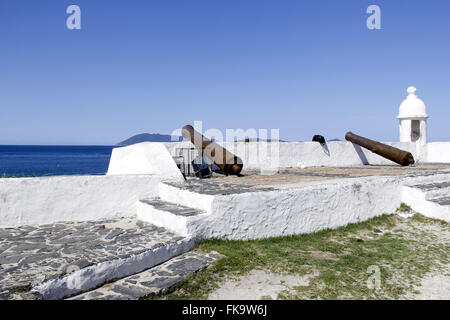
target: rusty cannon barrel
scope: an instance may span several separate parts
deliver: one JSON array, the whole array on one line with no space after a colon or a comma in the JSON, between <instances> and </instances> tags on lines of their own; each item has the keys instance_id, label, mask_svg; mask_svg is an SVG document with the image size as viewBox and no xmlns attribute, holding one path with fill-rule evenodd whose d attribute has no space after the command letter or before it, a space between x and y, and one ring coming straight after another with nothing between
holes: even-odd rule
<instances>
[{"instance_id":1,"label":"rusty cannon barrel","mask_svg":"<svg viewBox=\"0 0 450 320\"><path fill-rule=\"evenodd\" d=\"M214 162L225 174L230 175L239 175L243 167L243 163L241 159L235 155L231 153L221 146L216 143L205 137L200 133L194 130L194 129L191 125L187 125L182 128L182 133L183 137L190 140L196 147L202 151L202 155L205 156Z\"/></svg>"},{"instance_id":2,"label":"rusty cannon barrel","mask_svg":"<svg viewBox=\"0 0 450 320\"><path fill-rule=\"evenodd\" d=\"M403 166L407 166L415 163L414 159L411 153L399 149L388 145L365 138L352 133L353 132L347 132L345 136L346 140L365 148L379 155Z\"/></svg>"}]
</instances>

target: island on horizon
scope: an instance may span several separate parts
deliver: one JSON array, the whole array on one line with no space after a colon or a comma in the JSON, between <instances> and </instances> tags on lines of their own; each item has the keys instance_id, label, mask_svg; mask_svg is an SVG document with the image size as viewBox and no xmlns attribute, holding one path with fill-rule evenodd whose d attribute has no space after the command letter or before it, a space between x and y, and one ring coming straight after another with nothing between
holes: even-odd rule
<instances>
[{"instance_id":1,"label":"island on horizon","mask_svg":"<svg viewBox=\"0 0 450 320\"><path fill-rule=\"evenodd\" d=\"M157 133L153 134L145 133L141 133L143 134L138 134L131 137L123 141L116 144L116 146L126 146L138 143L145 142L178 142L183 140L183 137L179 136L173 136L166 134L159 134Z\"/></svg>"}]
</instances>

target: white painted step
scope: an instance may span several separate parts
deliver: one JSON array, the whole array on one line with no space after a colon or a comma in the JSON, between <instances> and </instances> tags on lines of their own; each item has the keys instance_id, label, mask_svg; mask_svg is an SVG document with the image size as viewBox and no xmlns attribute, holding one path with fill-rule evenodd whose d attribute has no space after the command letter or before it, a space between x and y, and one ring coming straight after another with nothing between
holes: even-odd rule
<instances>
[{"instance_id":1,"label":"white painted step","mask_svg":"<svg viewBox=\"0 0 450 320\"><path fill-rule=\"evenodd\" d=\"M159 227L165 228L170 231L174 232L181 236L185 236L196 235L201 228L203 220L207 214L205 210L189 207L159 199L143 199L138 202L137 213L137 219L150 223Z\"/></svg>"},{"instance_id":2,"label":"white painted step","mask_svg":"<svg viewBox=\"0 0 450 320\"><path fill-rule=\"evenodd\" d=\"M212 203L214 199L214 194L207 194L195 191L191 188L189 183L167 183L161 182L159 185L159 198L164 201L175 204L204 211L207 213L211 213Z\"/></svg>"},{"instance_id":3,"label":"white painted step","mask_svg":"<svg viewBox=\"0 0 450 320\"><path fill-rule=\"evenodd\" d=\"M402 201L411 207L415 211L420 213L427 217L444 220L445 221L450 222L450 196L431 198L427 191L423 188L419 188L412 186L404 186L402 190Z\"/></svg>"}]
</instances>

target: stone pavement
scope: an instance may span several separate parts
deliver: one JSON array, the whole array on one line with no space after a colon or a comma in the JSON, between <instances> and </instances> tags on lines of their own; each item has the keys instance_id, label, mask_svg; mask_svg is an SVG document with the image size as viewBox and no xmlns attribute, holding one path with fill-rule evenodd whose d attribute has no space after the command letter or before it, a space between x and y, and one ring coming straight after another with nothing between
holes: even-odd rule
<instances>
[{"instance_id":1,"label":"stone pavement","mask_svg":"<svg viewBox=\"0 0 450 320\"><path fill-rule=\"evenodd\" d=\"M396 165L389 166L385 165L371 165L344 167L311 167L303 169L293 168L288 168L280 170L277 174L269 175L262 175L258 172L248 171L244 172L241 176L230 175L226 176L214 173L211 179L188 178L187 183L181 182L165 182L166 184L179 189L207 195L224 195L239 194L251 192L272 191L281 185L285 185L337 179L343 179L376 176L399 176L408 177L429 176L450 173L450 164L422 164L413 166L403 167Z\"/></svg>"},{"instance_id":2,"label":"stone pavement","mask_svg":"<svg viewBox=\"0 0 450 320\"><path fill-rule=\"evenodd\" d=\"M30 298L30 288L66 276L74 271L112 261L125 261L129 258L163 246L180 243L184 239L164 229L139 221L135 218L119 218L105 220L63 223L39 226L27 226L0 229L0 299L11 299ZM34 296L39 299L39 294Z\"/></svg>"},{"instance_id":3,"label":"stone pavement","mask_svg":"<svg viewBox=\"0 0 450 320\"><path fill-rule=\"evenodd\" d=\"M278 174L270 175L262 175L257 172L243 172L243 176L226 176L215 174L212 179L208 179L209 185L205 184L209 190L214 190L215 183L225 190L233 190L233 185L238 185L237 189L246 192L253 190L258 191L280 185L303 183L328 180L376 176L401 176L408 177L427 176L445 173L450 173L450 164L421 164L412 166L404 167L397 165L387 166L389 165L367 165L343 167L310 167L302 169L294 168L281 169ZM229 193L238 193L233 191Z\"/></svg>"},{"instance_id":4,"label":"stone pavement","mask_svg":"<svg viewBox=\"0 0 450 320\"><path fill-rule=\"evenodd\" d=\"M189 179L187 183L173 182L165 182L165 184L175 187L181 190L188 190L197 193L207 195L224 195L239 194L251 192L270 191L275 190L270 187L261 187L255 188L254 186L245 184L239 184L239 179L243 179L243 177L234 177L237 179L232 183L225 183L221 178L217 177L218 178L206 179Z\"/></svg>"}]
</instances>

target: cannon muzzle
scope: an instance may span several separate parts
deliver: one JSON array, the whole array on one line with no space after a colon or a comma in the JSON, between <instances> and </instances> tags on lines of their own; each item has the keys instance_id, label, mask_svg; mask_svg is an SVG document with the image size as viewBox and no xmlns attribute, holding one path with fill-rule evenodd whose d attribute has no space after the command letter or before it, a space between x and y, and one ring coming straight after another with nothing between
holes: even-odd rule
<instances>
[{"instance_id":1,"label":"cannon muzzle","mask_svg":"<svg viewBox=\"0 0 450 320\"><path fill-rule=\"evenodd\" d=\"M411 153L399 149L388 145L365 138L352 133L353 132L348 132L345 136L346 140L365 148L379 155L403 166L411 165L415 163L414 159Z\"/></svg>"},{"instance_id":2,"label":"cannon muzzle","mask_svg":"<svg viewBox=\"0 0 450 320\"><path fill-rule=\"evenodd\" d=\"M235 155L231 153L221 146L216 143L205 137L200 133L195 130L191 125L187 125L182 128L182 133L183 137L190 140L196 147L202 151L202 155L205 156L211 160L226 174L233 175L237 175L241 172L243 167L243 163L241 159Z\"/></svg>"}]
</instances>

